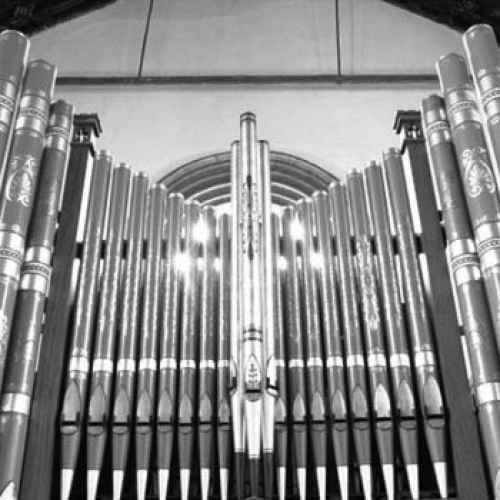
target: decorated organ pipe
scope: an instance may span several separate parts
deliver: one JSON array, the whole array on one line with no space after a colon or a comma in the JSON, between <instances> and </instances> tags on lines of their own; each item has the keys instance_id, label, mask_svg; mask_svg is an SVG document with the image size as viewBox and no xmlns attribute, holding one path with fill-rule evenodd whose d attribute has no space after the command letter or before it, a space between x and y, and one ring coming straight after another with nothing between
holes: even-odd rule
<instances>
[{"instance_id":1,"label":"decorated organ pipe","mask_svg":"<svg viewBox=\"0 0 500 500\"><path fill-rule=\"evenodd\" d=\"M378 297L375 261L371 248L371 236L366 199L362 174L354 170L347 177L347 185L351 219L356 251L356 271L359 299L361 306L367 365L370 393L370 405L374 419L377 447L382 467L385 487L388 499L394 498L394 457L392 413L387 365L381 318L381 311Z\"/></svg>"},{"instance_id":2,"label":"decorated organ pipe","mask_svg":"<svg viewBox=\"0 0 500 500\"><path fill-rule=\"evenodd\" d=\"M500 203L491 160L472 83L469 78L465 59L457 54L450 54L438 62L438 71L455 151L459 165L462 182L479 255L482 273L484 277L490 307L497 337L497 343L500 347L500 276L497 271L500 265L498 245L500 234Z\"/></svg>"},{"instance_id":3,"label":"decorated organ pipe","mask_svg":"<svg viewBox=\"0 0 500 500\"><path fill-rule=\"evenodd\" d=\"M13 127L16 115L16 109L26 67L30 43L27 37L18 31L10 30L5 30L0 35L0 79L1 83L0 98L0 107L1 111L0 124L0 180L3 179L6 164L8 159L9 147L12 136Z\"/></svg>"},{"instance_id":4,"label":"decorated organ pipe","mask_svg":"<svg viewBox=\"0 0 500 500\"><path fill-rule=\"evenodd\" d=\"M28 227L33 207L44 146L45 131L49 117L50 104L54 89L56 70L54 66L43 60L36 60L28 64L20 99L19 108L13 131L12 143L8 156L5 175L0 197L0 243L2 251L0 257L0 320L2 324L0 336L0 386L2 386L9 340L24 254Z\"/></svg>"},{"instance_id":5,"label":"decorated organ pipe","mask_svg":"<svg viewBox=\"0 0 500 500\"><path fill-rule=\"evenodd\" d=\"M47 140L42 159L39 184L34 203L34 215L29 227L27 242L27 249L21 272L19 291L14 313L11 336L6 366L0 413L0 491L8 490L13 497L18 496L27 433L31 399L36 373L37 355L41 338L43 317L45 302L49 291L54 235L56 231L57 218L69 148L69 136L71 132L73 113L73 106L61 100L51 105L48 129L46 133Z\"/></svg>"},{"instance_id":6,"label":"decorated organ pipe","mask_svg":"<svg viewBox=\"0 0 500 500\"><path fill-rule=\"evenodd\" d=\"M479 419L491 477L494 484L498 484L500 469L500 451L497 444L500 431L500 400L494 396L498 390L500 379L500 357L496 347L493 323L489 312L484 281L481 271L476 246L468 213L455 152L452 145L450 128L446 115L444 102L442 98L436 95L432 95L422 101L422 113L432 164L441 201L451 268L455 282L460 310L468 346L475 397L479 415Z\"/></svg>"},{"instance_id":7,"label":"decorated organ pipe","mask_svg":"<svg viewBox=\"0 0 500 500\"><path fill-rule=\"evenodd\" d=\"M341 310L345 339L345 348L348 396L351 403L352 429L354 440L354 451L358 461L364 495L367 499L372 497L372 467L370 409L365 358L363 350L359 313L355 287L354 262L352 256L351 231L348 211L346 186L339 183L332 183L329 188L331 216L335 233L339 271L339 283Z\"/></svg>"},{"instance_id":8,"label":"decorated organ pipe","mask_svg":"<svg viewBox=\"0 0 500 500\"><path fill-rule=\"evenodd\" d=\"M500 332L498 268L499 217L498 50L491 28L481 24L468 30L464 36L465 57L450 53L436 63L442 94L423 99L421 116L415 112L399 112L399 127L405 132L401 148L390 148L362 169L349 171L345 179L330 178L285 200L271 145L257 136L257 118L251 111L241 114L238 140L230 144L228 194L223 204L155 182L125 163L116 163L108 151L95 152L87 114L74 116L71 104L52 100L56 69L45 61L27 62L28 40L12 30L0 34L0 236L0 500L22 497L26 483L39 480L25 473L37 469L50 484L40 489L40 498L87 499L261 499L477 499L500 498ZM59 368L36 361L49 339L63 366ZM76 192L83 203L69 220L59 211ZM58 268L69 240L76 250L71 268ZM50 461L35 461L33 443L46 447ZM58 397L41 409L48 380ZM444 259L444 245L450 264L437 271L433 259ZM440 307L455 293L457 311ZM445 232L429 242L429 225ZM66 175L77 163L88 175ZM47 414L47 435L35 431ZM76 230L80 219L85 223L82 240ZM470 388L465 373L465 359L470 363ZM437 192L441 211L435 210Z\"/></svg>"}]
</instances>

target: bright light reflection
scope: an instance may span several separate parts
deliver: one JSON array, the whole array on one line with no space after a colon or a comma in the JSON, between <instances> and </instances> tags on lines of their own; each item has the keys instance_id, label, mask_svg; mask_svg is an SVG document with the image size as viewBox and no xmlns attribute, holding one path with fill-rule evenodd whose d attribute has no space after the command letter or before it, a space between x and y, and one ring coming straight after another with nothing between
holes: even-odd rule
<instances>
[{"instance_id":1,"label":"bright light reflection","mask_svg":"<svg viewBox=\"0 0 500 500\"><path fill-rule=\"evenodd\" d=\"M313 268L318 269L322 267L322 262L321 255L317 252L313 252L311 255L311 263Z\"/></svg>"},{"instance_id":2,"label":"bright light reflection","mask_svg":"<svg viewBox=\"0 0 500 500\"><path fill-rule=\"evenodd\" d=\"M180 253L176 255L175 260L175 264L179 272L183 273L187 273L189 271L190 265L190 260L187 254L185 253Z\"/></svg>"},{"instance_id":3,"label":"bright light reflection","mask_svg":"<svg viewBox=\"0 0 500 500\"><path fill-rule=\"evenodd\" d=\"M285 257L283 256L279 256L278 261L278 266L280 270L285 271L287 268L287 261Z\"/></svg>"},{"instance_id":4,"label":"bright light reflection","mask_svg":"<svg viewBox=\"0 0 500 500\"><path fill-rule=\"evenodd\" d=\"M221 265L220 258L216 257L214 260L214 269L218 272L220 272L221 268Z\"/></svg>"},{"instance_id":5,"label":"bright light reflection","mask_svg":"<svg viewBox=\"0 0 500 500\"><path fill-rule=\"evenodd\" d=\"M204 262L202 257L198 257L197 260L197 267L199 271L202 271L204 266Z\"/></svg>"},{"instance_id":6,"label":"bright light reflection","mask_svg":"<svg viewBox=\"0 0 500 500\"><path fill-rule=\"evenodd\" d=\"M291 222L290 227L290 232L292 239L297 240L303 239L304 229L302 225L298 220L299 219L294 218Z\"/></svg>"},{"instance_id":7,"label":"bright light reflection","mask_svg":"<svg viewBox=\"0 0 500 500\"><path fill-rule=\"evenodd\" d=\"M202 243L206 242L208 238L209 234L208 232L208 228L204 220L200 219L196 224L194 228L193 234L196 241Z\"/></svg>"}]
</instances>

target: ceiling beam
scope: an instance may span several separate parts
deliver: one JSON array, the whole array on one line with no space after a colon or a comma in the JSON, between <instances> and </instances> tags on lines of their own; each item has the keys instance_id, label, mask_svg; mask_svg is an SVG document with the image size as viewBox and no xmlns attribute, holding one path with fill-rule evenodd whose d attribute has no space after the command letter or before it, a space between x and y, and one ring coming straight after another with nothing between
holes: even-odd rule
<instances>
[{"instance_id":1,"label":"ceiling beam","mask_svg":"<svg viewBox=\"0 0 500 500\"><path fill-rule=\"evenodd\" d=\"M278 74L262 75L189 75L155 76L130 77L96 76L87 77L81 76L62 76L57 79L57 84L61 86L106 86L110 85L125 86L134 86L151 85L156 86L183 85L220 85L289 84L404 84L437 84L438 80L435 74L421 73L423 74L362 74L350 75L344 74L340 75L334 74L298 74L282 75Z\"/></svg>"}]
</instances>

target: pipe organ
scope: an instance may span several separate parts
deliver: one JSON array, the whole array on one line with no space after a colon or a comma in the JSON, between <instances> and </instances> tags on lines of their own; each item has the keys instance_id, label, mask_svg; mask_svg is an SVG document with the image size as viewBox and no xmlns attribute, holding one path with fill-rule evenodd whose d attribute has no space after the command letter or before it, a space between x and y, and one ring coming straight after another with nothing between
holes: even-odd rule
<instances>
[{"instance_id":1,"label":"pipe organ","mask_svg":"<svg viewBox=\"0 0 500 500\"><path fill-rule=\"evenodd\" d=\"M95 146L101 131L97 115L74 115L72 104L53 100L56 68L44 60L28 62L29 41L17 31L0 33L0 388L0 499L222 499L259 498L274 499L500 499L500 199L498 195L500 54L492 29L480 24L464 33L465 57L451 53L436 63L442 94L424 98L420 112L399 111L394 125L402 140L401 148L388 148L380 158L286 207L272 204L270 145L258 137L255 114L241 114L239 138L231 144L231 204L213 206L170 190Z\"/></svg>"}]
</instances>

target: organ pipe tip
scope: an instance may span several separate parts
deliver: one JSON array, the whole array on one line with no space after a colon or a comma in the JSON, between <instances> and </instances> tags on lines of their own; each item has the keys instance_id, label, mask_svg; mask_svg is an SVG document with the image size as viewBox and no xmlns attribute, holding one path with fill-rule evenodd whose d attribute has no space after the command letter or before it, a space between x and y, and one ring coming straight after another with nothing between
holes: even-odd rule
<instances>
[{"instance_id":1,"label":"organ pipe tip","mask_svg":"<svg viewBox=\"0 0 500 500\"><path fill-rule=\"evenodd\" d=\"M340 488L341 496L341 500L349 500L349 471L348 466L338 466L337 471Z\"/></svg>"},{"instance_id":2,"label":"organ pipe tip","mask_svg":"<svg viewBox=\"0 0 500 500\"><path fill-rule=\"evenodd\" d=\"M446 119L446 114L444 108L444 99L437 94L432 94L422 99L421 103L421 107L422 117L424 121L429 121L429 116L426 115L430 112L439 112L441 116L438 118L442 119Z\"/></svg>"},{"instance_id":3,"label":"organ pipe tip","mask_svg":"<svg viewBox=\"0 0 500 500\"><path fill-rule=\"evenodd\" d=\"M394 147L390 147L384 152L383 153L383 157L385 158L393 156L399 157L400 155L400 151L398 148Z\"/></svg>"},{"instance_id":4,"label":"organ pipe tip","mask_svg":"<svg viewBox=\"0 0 500 500\"><path fill-rule=\"evenodd\" d=\"M74 474L74 469L62 469L61 474L61 500L68 500L71 492L72 483Z\"/></svg>"},{"instance_id":5,"label":"organ pipe tip","mask_svg":"<svg viewBox=\"0 0 500 500\"><path fill-rule=\"evenodd\" d=\"M326 467L322 466L318 467L316 467L316 475L317 485L319 497L320 500L326 500Z\"/></svg>"},{"instance_id":6,"label":"organ pipe tip","mask_svg":"<svg viewBox=\"0 0 500 500\"><path fill-rule=\"evenodd\" d=\"M113 156L111 152L108 150L104 149L97 151L95 158L97 159L102 158L106 158L112 161L113 160Z\"/></svg>"},{"instance_id":7,"label":"organ pipe tip","mask_svg":"<svg viewBox=\"0 0 500 500\"><path fill-rule=\"evenodd\" d=\"M123 481L124 475L124 471L120 470L113 470L113 500L120 500L121 496Z\"/></svg>"},{"instance_id":8,"label":"organ pipe tip","mask_svg":"<svg viewBox=\"0 0 500 500\"><path fill-rule=\"evenodd\" d=\"M364 465L360 465L360 469L361 479L362 484L364 493L364 498L367 500L372 500L372 476L371 465L365 464Z\"/></svg>"},{"instance_id":9,"label":"organ pipe tip","mask_svg":"<svg viewBox=\"0 0 500 500\"><path fill-rule=\"evenodd\" d=\"M471 26L463 33L462 37L464 40L472 36L476 31L485 30L494 33L493 27L488 24L484 23L480 23Z\"/></svg>"},{"instance_id":10,"label":"organ pipe tip","mask_svg":"<svg viewBox=\"0 0 500 500\"><path fill-rule=\"evenodd\" d=\"M418 500L419 496L419 473L417 464L407 464L406 467L407 474L410 491L411 496L412 500Z\"/></svg>"},{"instance_id":11,"label":"organ pipe tip","mask_svg":"<svg viewBox=\"0 0 500 500\"><path fill-rule=\"evenodd\" d=\"M174 192L176 193L170 193L168 197L170 199L174 199L178 198L180 200L184 200L184 196L180 193Z\"/></svg>"},{"instance_id":12,"label":"organ pipe tip","mask_svg":"<svg viewBox=\"0 0 500 500\"><path fill-rule=\"evenodd\" d=\"M248 111L241 114L240 119L241 122L249 120L254 121L256 121L256 115L252 112Z\"/></svg>"},{"instance_id":13,"label":"organ pipe tip","mask_svg":"<svg viewBox=\"0 0 500 500\"><path fill-rule=\"evenodd\" d=\"M375 167L378 165L377 161L375 160L371 160L366 164L366 168Z\"/></svg>"},{"instance_id":14,"label":"organ pipe tip","mask_svg":"<svg viewBox=\"0 0 500 500\"><path fill-rule=\"evenodd\" d=\"M159 469L158 472L158 482L159 496L159 500L166 500L167 496L169 480L169 470L167 469Z\"/></svg>"},{"instance_id":15,"label":"organ pipe tip","mask_svg":"<svg viewBox=\"0 0 500 500\"><path fill-rule=\"evenodd\" d=\"M278 499L281 500L285 500L286 496L286 467L278 467Z\"/></svg>"},{"instance_id":16,"label":"organ pipe tip","mask_svg":"<svg viewBox=\"0 0 500 500\"><path fill-rule=\"evenodd\" d=\"M153 190L158 190L166 192L167 190L166 186L164 184L157 182L159 183L154 183L151 188Z\"/></svg>"},{"instance_id":17,"label":"organ pipe tip","mask_svg":"<svg viewBox=\"0 0 500 500\"><path fill-rule=\"evenodd\" d=\"M194 199L190 199L186 201L186 208L191 207L200 209L201 208L201 204L198 200Z\"/></svg>"},{"instance_id":18,"label":"organ pipe tip","mask_svg":"<svg viewBox=\"0 0 500 500\"><path fill-rule=\"evenodd\" d=\"M352 176L356 176L360 175L360 171L356 168L352 168L348 171L347 176L348 177Z\"/></svg>"},{"instance_id":19,"label":"organ pipe tip","mask_svg":"<svg viewBox=\"0 0 500 500\"><path fill-rule=\"evenodd\" d=\"M148 175L145 171L137 171L133 173L134 177L139 177L148 179L149 176Z\"/></svg>"},{"instance_id":20,"label":"organ pipe tip","mask_svg":"<svg viewBox=\"0 0 500 500\"><path fill-rule=\"evenodd\" d=\"M387 500L394 500L395 496L394 485L394 466L391 464L383 464L382 468L383 470L383 475L386 492L387 496Z\"/></svg>"},{"instance_id":21,"label":"organ pipe tip","mask_svg":"<svg viewBox=\"0 0 500 500\"><path fill-rule=\"evenodd\" d=\"M454 59L462 61L465 63L465 60L463 56L454 52L452 52L440 56L436 63L436 65L439 69L439 65L443 62L449 59Z\"/></svg>"},{"instance_id":22,"label":"organ pipe tip","mask_svg":"<svg viewBox=\"0 0 500 500\"><path fill-rule=\"evenodd\" d=\"M433 464L440 496L442 499L446 499L448 491L447 480L447 468L445 462L434 462Z\"/></svg>"},{"instance_id":23,"label":"organ pipe tip","mask_svg":"<svg viewBox=\"0 0 500 500\"><path fill-rule=\"evenodd\" d=\"M299 495L299 499L302 500L306 500L307 496L306 481L306 468L297 468L297 479Z\"/></svg>"},{"instance_id":24,"label":"organ pipe tip","mask_svg":"<svg viewBox=\"0 0 500 500\"><path fill-rule=\"evenodd\" d=\"M214 206L210 205L204 205L201 211L204 216L215 216L216 212Z\"/></svg>"},{"instance_id":25,"label":"organ pipe tip","mask_svg":"<svg viewBox=\"0 0 500 500\"><path fill-rule=\"evenodd\" d=\"M221 500L228 500L228 494L229 474L229 470L226 468L222 468L219 470L220 490L220 496Z\"/></svg>"},{"instance_id":26,"label":"organ pipe tip","mask_svg":"<svg viewBox=\"0 0 500 500\"><path fill-rule=\"evenodd\" d=\"M189 496L190 471L189 469L181 469L180 473L181 485L181 500L188 500Z\"/></svg>"},{"instance_id":27,"label":"organ pipe tip","mask_svg":"<svg viewBox=\"0 0 500 500\"><path fill-rule=\"evenodd\" d=\"M147 477L148 471L143 469L139 469L141 470L137 470L136 474L137 486L137 496L138 500L145 500L146 495Z\"/></svg>"},{"instance_id":28,"label":"organ pipe tip","mask_svg":"<svg viewBox=\"0 0 500 500\"><path fill-rule=\"evenodd\" d=\"M311 196L312 199L317 200L315 199L325 198L327 195L326 191L322 190L317 190L313 192Z\"/></svg>"},{"instance_id":29,"label":"organ pipe tip","mask_svg":"<svg viewBox=\"0 0 500 500\"><path fill-rule=\"evenodd\" d=\"M93 469L87 470L87 500L95 500L97 495L97 491L99 476L99 470Z\"/></svg>"},{"instance_id":30,"label":"organ pipe tip","mask_svg":"<svg viewBox=\"0 0 500 500\"><path fill-rule=\"evenodd\" d=\"M131 170L131 165L126 162L120 162L117 168L129 170Z\"/></svg>"},{"instance_id":31,"label":"organ pipe tip","mask_svg":"<svg viewBox=\"0 0 500 500\"><path fill-rule=\"evenodd\" d=\"M335 180L331 182L330 182L329 186L329 190L333 190L339 188L341 185L340 181L336 180Z\"/></svg>"},{"instance_id":32,"label":"organ pipe tip","mask_svg":"<svg viewBox=\"0 0 500 500\"><path fill-rule=\"evenodd\" d=\"M208 500L209 496L210 476L210 469L206 468L202 468L200 473L201 479L201 499L204 500Z\"/></svg>"},{"instance_id":33,"label":"organ pipe tip","mask_svg":"<svg viewBox=\"0 0 500 500\"><path fill-rule=\"evenodd\" d=\"M35 59L37 60L30 61L29 64L30 67L41 67L50 71L55 68L55 65L43 59Z\"/></svg>"},{"instance_id":34,"label":"organ pipe tip","mask_svg":"<svg viewBox=\"0 0 500 500\"><path fill-rule=\"evenodd\" d=\"M0 500L17 500L18 496L17 497L16 489L14 484L11 480L1 493L0 496Z\"/></svg>"},{"instance_id":35,"label":"organ pipe tip","mask_svg":"<svg viewBox=\"0 0 500 500\"><path fill-rule=\"evenodd\" d=\"M23 33L17 30L10 29L7 29L0 31L0 38L6 37L9 36L14 36L22 38L26 40L27 41L29 41L29 37Z\"/></svg>"}]
</instances>

